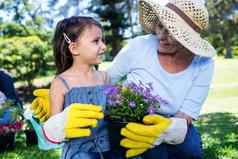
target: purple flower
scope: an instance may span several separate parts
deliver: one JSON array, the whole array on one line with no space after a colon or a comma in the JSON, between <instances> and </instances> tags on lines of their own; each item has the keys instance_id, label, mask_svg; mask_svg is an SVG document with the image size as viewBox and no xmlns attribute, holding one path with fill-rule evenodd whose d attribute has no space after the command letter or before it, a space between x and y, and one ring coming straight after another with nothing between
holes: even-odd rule
<instances>
[{"instance_id":1,"label":"purple flower","mask_svg":"<svg viewBox=\"0 0 238 159\"><path fill-rule=\"evenodd\" d=\"M162 104L168 105L168 101L164 99L163 99L159 96L157 95L155 98L155 100L159 102L160 103L164 103Z\"/></svg>"},{"instance_id":2,"label":"purple flower","mask_svg":"<svg viewBox=\"0 0 238 159\"><path fill-rule=\"evenodd\" d=\"M152 94L153 90L152 83L144 84L140 81L136 82L138 83L126 83L128 84L123 86L119 85L113 86L108 86L105 92L107 96L107 104L109 112L109 114L112 118L113 119L123 121L128 121L141 122L141 121L145 115L150 114L155 114L159 112L160 104L160 103L165 101L160 96ZM129 110L128 111L128 107L133 110L134 111Z\"/></svg>"},{"instance_id":3,"label":"purple flower","mask_svg":"<svg viewBox=\"0 0 238 159\"><path fill-rule=\"evenodd\" d=\"M119 93L119 88L118 87L109 85L105 90L104 92L107 96L111 96L115 95Z\"/></svg>"},{"instance_id":4,"label":"purple flower","mask_svg":"<svg viewBox=\"0 0 238 159\"><path fill-rule=\"evenodd\" d=\"M111 99L108 99L107 102L108 106L116 106L116 101Z\"/></svg>"},{"instance_id":5,"label":"purple flower","mask_svg":"<svg viewBox=\"0 0 238 159\"><path fill-rule=\"evenodd\" d=\"M122 105L122 101L119 99L118 99L114 102L118 105Z\"/></svg>"},{"instance_id":6,"label":"purple flower","mask_svg":"<svg viewBox=\"0 0 238 159\"><path fill-rule=\"evenodd\" d=\"M147 110L149 114L156 114L157 113L157 109L153 106L149 106L148 110Z\"/></svg>"},{"instance_id":7,"label":"purple flower","mask_svg":"<svg viewBox=\"0 0 238 159\"><path fill-rule=\"evenodd\" d=\"M129 104L129 105L131 108L135 108L136 107L136 103L134 101L130 101Z\"/></svg>"},{"instance_id":8,"label":"purple flower","mask_svg":"<svg viewBox=\"0 0 238 159\"><path fill-rule=\"evenodd\" d=\"M140 90L143 89L143 88L134 83L131 83L127 86L134 92L140 94L144 91Z\"/></svg>"},{"instance_id":9,"label":"purple flower","mask_svg":"<svg viewBox=\"0 0 238 159\"><path fill-rule=\"evenodd\" d=\"M143 97L147 99L151 99L152 96L150 92L149 88L148 89L147 87L143 93Z\"/></svg>"}]
</instances>

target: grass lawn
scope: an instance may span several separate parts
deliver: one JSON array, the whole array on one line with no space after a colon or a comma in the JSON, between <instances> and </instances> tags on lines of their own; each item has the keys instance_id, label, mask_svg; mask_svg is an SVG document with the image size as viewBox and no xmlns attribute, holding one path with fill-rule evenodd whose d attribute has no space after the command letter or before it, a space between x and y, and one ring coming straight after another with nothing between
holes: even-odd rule
<instances>
[{"instance_id":1,"label":"grass lawn","mask_svg":"<svg viewBox=\"0 0 238 159\"><path fill-rule=\"evenodd\" d=\"M205 103L203 107L202 114L208 113L219 112L225 112L238 113L238 59L227 60L217 59L215 65L215 69L213 82L209 94L208 98Z\"/></svg>"},{"instance_id":2,"label":"grass lawn","mask_svg":"<svg viewBox=\"0 0 238 159\"><path fill-rule=\"evenodd\" d=\"M216 59L215 75L208 98L205 103L203 107L202 112L201 119L195 123L198 127L202 135L205 159L238 159L238 59L226 60L220 59ZM41 158L58 159L60 155L60 150L45 151L41 151L35 146L30 147L26 147L23 134L18 134L17 141L17 146L15 150L10 152L5 153L0 155L0 159L37 159ZM43 83L50 81L53 77L46 77L44 78L35 80L35 84L40 85ZM103 63L99 68L103 69L107 68L111 63Z\"/></svg>"}]
</instances>

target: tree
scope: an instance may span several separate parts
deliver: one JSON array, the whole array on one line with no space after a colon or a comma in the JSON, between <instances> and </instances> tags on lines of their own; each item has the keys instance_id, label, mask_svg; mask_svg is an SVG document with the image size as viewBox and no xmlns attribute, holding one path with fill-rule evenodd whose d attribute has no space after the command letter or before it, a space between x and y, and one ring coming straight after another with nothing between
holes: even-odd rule
<instances>
[{"instance_id":1,"label":"tree","mask_svg":"<svg viewBox=\"0 0 238 159\"><path fill-rule=\"evenodd\" d=\"M105 38L106 44L112 46L110 47L109 48L109 52L111 52L111 56L114 57L121 47L121 43L123 39L123 34L124 30L122 30L122 28L125 28L124 24L125 18L124 19L124 14L122 11L123 6L120 5L120 7L119 7L119 3L123 3L123 1L121 0L94 0L96 1L91 1L91 5L89 8L89 10L93 11L95 13L99 16L101 21L103 22L105 34ZM121 33L120 30L120 28L121 29Z\"/></svg>"},{"instance_id":2,"label":"tree","mask_svg":"<svg viewBox=\"0 0 238 159\"><path fill-rule=\"evenodd\" d=\"M25 27L19 24L12 22L5 23L7 22L0 24L0 35L6 37L21 36L25 36L29 35L27 28L26 30Z\"/></svg>"},{"instance_id":3,"label":"tree","mask_svg":"<svg viewBox=\"0 0 238 159\"><path fill-rule=\"evenodd\" d=\"M131 37L133 37L137 36L138 33L135 31L134 27L137 26L138 26L139 17L138 16L138 0L126 0L127 5L128 7L127 6L127 11L129 23L131 35Z\"/></svg>"},{"instance_id":4,"label":"tree","mask_svg":"<svg viewBox=\"0 0 238 159\"><path fill-rule=\"evenodd\" d=\"M59 16L68 17L70 13L70 11L74 10L72 11L74 12L70 14L76 15L79 15L81 12L80 3L81 5L82 1L76 0L67 0L67 1L64 5L57 7L56 7L58 3L59 5L59 0L48 0L48 5L51 9L51 13L53 8L53 11L56 16Z\"/></svg>"},{"instance_id":5,"label":"tree","mask_svg":"<svg viewBox=\"0 0 238 159\"><path fill-rule=\"evenodd\" d=\"M131 26L132 22L132 18L131 14L132 8L132 2L135 0L126 0L128 1L120 0L93 0L95 1L91 1L91 6L90 4L89 10L95 13L99 16L101 21L103 22L105 34L106 34L105 38L106 42L110 46L109 51L110 52L112 57L115 57L121 48L123 44L125 30L129 28ZM133 29L131 28L132 35L134 33Z\"/></svg>"},{"instance_id":6,"label":"tree","mask_svg":"<svg viewBox=\"0 0 238 159\"><path fill-rule=\"evenodd\" d=\"M33 19L33 16L36 17L37 11L38 11L40 7L36 8L35 7L29 0L4 0L0 5L0 9L5 11L6 14L7 12L10 18L12 14L12 18L11 20L17 23L22 24L23 24L26 17L31 16Z\"/></svg>"},{"instance_id":7,"label":"tree","mask_svg":"<svg viewBox=\"0 0 238 159\"><path fill-rule=\"evenodd\" d=\"M59 19L57 18L62 18L72 16L78 16L88 12L87 11L86 6L88 5L87 1L72 0L68 0L63 4L60 3L60 0L48 0L48 5L47 3L48 8L49 9L45 10L46 15L45 18L50 26L51 26L57 22L55 21ZM54 19L51 17L55 17Z\"/></svg>"},{"instance_id":8,"label":"tree","mask_svg":"<svg viewBox=\"0 0 238 159\"><path fill-rule=\"evenodd\" d=\"M51 49L49 48L51 41L52 31L46 28L44 23L45 23L44 17L42 15L42 10L41 5L37 5L29 0L4 0L0 5L0 9L2 9L5 13L9 13L10 22L8 21L4 21L0 25L1 44L0 48L1 56L1 67L2 67L13 73L14 77L18 80L25 80L29 82L28 85L31 85L31 81L33 77L33 73L40 73L37 71L31 71L37 68L32 65L45 66L52 58L47 53ZM34 55L38 53L40 55ZM21 62L18 60L22 60ZM18 67L15 66L22 66ZM29 63L32 62L32 64Z\"/></svg>"},{"instance_id":9,"label":"tree","mask_svg":"<svg viewBox=\"0 0 238 159\"><path fill-rule=\"evenodd\" d=\"M224 48L226 49L226 53L225 57L228 58L232 58L232 48L231 48L233 36L237 34L238 30L238 23L237 19L238 15L237 14L238 0L208 0L207 3L208 10L210 15L210 26L209 31L214 34L221 34L224 44Z\"/></svg>"}]
</instances>

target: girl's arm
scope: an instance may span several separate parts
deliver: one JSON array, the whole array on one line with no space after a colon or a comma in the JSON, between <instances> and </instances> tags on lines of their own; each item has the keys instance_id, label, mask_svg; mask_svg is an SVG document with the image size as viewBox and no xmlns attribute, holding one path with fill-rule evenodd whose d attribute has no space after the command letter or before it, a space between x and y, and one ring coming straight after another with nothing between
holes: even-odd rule
<instances>
[{"instance_id":1,"label":"girl's arm","mask_svg":"<svg viewBox=\"0 0 238 159\"><path fill-rule=\"evenodd\" d=\"M87 137L91 135L91 128L96 127L97 125L97 120L103 119L104 115L102 111L102 108L97 105L89 104L85 104L75 103L71 104L65 108L63 111L64 95L67 90L65 86L60 79L54 79L52 83L51 82L50 94L51 116L44 124L42 129L45 137L49 142L56 143L60 143L66 139L83 137Z\"/></svg>"},{"instance_id":2,"label":"girl's arm","mask_svg":"<svg viewBox=\"0 0 238 159\"><path fill-rule=\"evenodd\" d=\"M49 94L50 96L50 116L52 116L61 112L62 112L63 108L64 99L64 95L66 91L66 90L63 84L62 85L62 81L57 78L56 78L52 81Z\"/></svg>"}]
</instances>

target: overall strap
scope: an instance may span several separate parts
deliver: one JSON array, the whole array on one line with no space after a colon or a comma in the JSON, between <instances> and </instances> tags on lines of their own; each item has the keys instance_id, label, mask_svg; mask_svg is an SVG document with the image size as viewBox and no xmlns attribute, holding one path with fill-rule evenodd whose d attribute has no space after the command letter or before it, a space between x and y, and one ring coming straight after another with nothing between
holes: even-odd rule
<instances>
[{"instance_id":1,"label":"overall strap","mask_svg":"<svg viewBox=\"0 0 238 159\"><path fill-rule=\"evenodd\" d=\"M111 81L109 75L108 76L107 72L102 71L103 80L104 84L111 84Z\"/></svg>"},{"instance_id":2,"label":"overall strap","mask_svg":"<svg viewBox=\"0 0 238 159\"><path fill-rule=\"evenodd\" d=\"M60 79L67 89L68 90L70 90L69 84L68 83L63 77L59 76L56 78Z\"/></svg>"}]
</instances>

